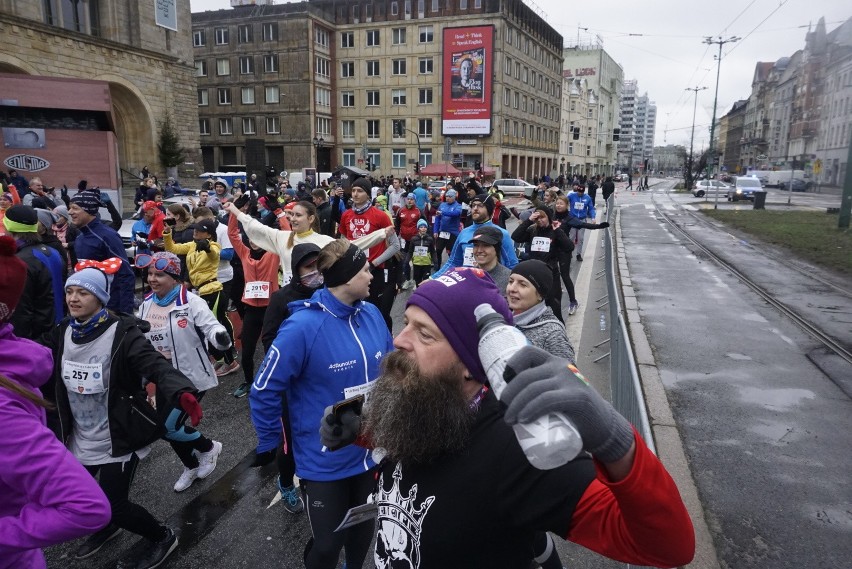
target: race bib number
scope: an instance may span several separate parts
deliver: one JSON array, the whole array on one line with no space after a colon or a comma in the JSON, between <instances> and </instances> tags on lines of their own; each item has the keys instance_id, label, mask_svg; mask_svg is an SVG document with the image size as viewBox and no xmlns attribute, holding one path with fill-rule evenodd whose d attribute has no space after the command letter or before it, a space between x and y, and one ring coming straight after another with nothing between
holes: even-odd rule
<instances>
[{"instance_id":1,"label":"race bib number","mask_svg":"<svg viewBox=\"0 0 852 569\"><path fill-rule=\"evenodd\" d=\"M244 296L247 299L268 299L270 295L270 283L266 281L253 281L245 283Z\"/></svg>"},{"instance_id":2,"label":"race bib number","mask_svg":"<svg viewBox=\"0 0 852 569\"><path fill-rule=\"evenodd\" d=\"M449 239L450 237L450 232L445 231L439 233L439 238L444 239Z\"/></svg>"},{"instance_id":3,"label":"race bib number","mask_svg":"<svg viewBox=\"0 0 852 569\"><path fill-rule=\"evenodd\" d=\"M153 347L164 356L168 359L171 359L171 343L169 331L165 326L160 328L152 328L146 335L146 336Z\"/></svg>"},{"instance_id":4,"label":"race bib number","mask_svg":"<svg viewBox=\"0 0 852 569\"><path fill-rule=\"evenodd\" d=\"M417 256L427 256L429 255L428 251L428 247L424 246L415 246L414 249L414 255Z\"/></svg>"},{"instance_id":5,"label":"race bib number","mask_svg":"<svg viewBox=\"0 0 852 569\"><path fill-rule=\"evenodd\" d=\"M374 382L370 382L368 383L362 384L346 388L344 388L344 399L349 399L355 397L359 395L363 395L368 399L370 391L374 388Z\"/></svg>"},{"instance_id":6,"label":"race bib number","mask_svg":"<svg viewBox=\"0 0 852 569\"><path fill-rule=\"evenodd\" d=\"M63 382L68 390L74 392L86 395L103 393L106 390L103 382L102 367L101 363L89 364L85 364L68 360L63 360L62 369L62 376Z\"/></svg>"},{"instance_id":7,"label":"race bib number","mask_svg":"<svg viewBox=\"0 0 852 569\"><path fill-rule=\"evenodd\" d=\"M585 204L582 202L575 202L574 207L575 210L580 211L584 210L585 208Z\"/></svg>"},{"instance_id":8,"label":"race bib number","mask_svg":"<svg viewBox=\"0 0 852 569\"><path fill-rule=\"evenodd\" d=\"M550 238L540 237L534 237L531 243L530 250L533 252L542 252L546 253L550 251L551 246L551 242Z\"/></svg>"},{"instance_id":9,"label":"race bib number","mask_svg":"<svg viewBox=\"0 0 852 569\"><path fill-rule=\"evenodd\" d=\"M472 244L467 246L466 245L463 255L463 266L468 267L472 267L476 266L476 262L474 257L473 248Z\"/></svg>"}]
</instances>

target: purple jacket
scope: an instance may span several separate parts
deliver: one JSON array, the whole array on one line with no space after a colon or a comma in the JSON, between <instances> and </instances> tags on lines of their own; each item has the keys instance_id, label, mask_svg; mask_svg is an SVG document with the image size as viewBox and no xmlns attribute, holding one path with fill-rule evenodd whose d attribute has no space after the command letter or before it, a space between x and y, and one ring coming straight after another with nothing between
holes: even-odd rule
<instances>
[{"instance_id":1,"label":"purple jacket","mask_svg":"<svg viewBox=\"0 0 852 569\"><path fill-rule=\"evenodd\" d=\"M45 409L0 385L0 423L4 432L0 438L0 557L0 569L23 568L43 569L46 565L41 548L90 534L102 528L110 521L111 515L109 503L95 480L46 426ZM50 350L29 340L15 337L11 324L0 324L0 374L40 396L40 388L51 376L53 364Z\"/></svg>"}]
</instances>

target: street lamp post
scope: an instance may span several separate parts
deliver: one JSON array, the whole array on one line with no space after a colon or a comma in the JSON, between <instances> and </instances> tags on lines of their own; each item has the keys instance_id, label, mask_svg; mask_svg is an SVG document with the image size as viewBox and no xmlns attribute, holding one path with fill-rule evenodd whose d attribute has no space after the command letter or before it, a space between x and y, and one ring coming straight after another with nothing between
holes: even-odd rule
<instances>
[{"instance_id":1,"label":"street lamp post","mask_svg":"<svg viewBox=\"0 0 852 569\"><path fill-rule=\"evenodd\" d=\"M316 136L312 138L312 142L315 147L315 152L316 159L315 161L317 174L320 170L319 165L319 150L323 148L325 144L325 140L321 137Z\"/></svg>"},{"instance_id":2,"label":"street lamp post","mask_svg":"<svg viewBox=\"0 0 852 569\"><path fill-rule=\"evenodd\" d=\"M738 41L742 38L734 36L724 39L719 35L718 38L706 37L704 43L711 45L718 45L719 49L717 60L717 72L712 119L711 123L710 144L710 149L709 154L711 161L715 161L714 148L715 121L717 108L718 93L720 69L722 54L722 46L727 43L732 43ZM719 192L717 191L715 195L714 209L718 209L718 202ZM710 178L710 171L711 167L708 163L708 181Z\"/></svg>"},{"instance_id":3,"label":"street lamp post","mask_svg":"<svg viewBox=\"0 0 852 569\"><path fill-rule=\"evenodd\" d=\"M687 167L688 168L686 180L687 185L691 186L692 178L693 161L694 135L695 123L697 107L697 94L699 91L707 89L707 87L699 87L697 86L693 88L686 88L685 90L694 91L694 106L690 144L690 148ZM686 188L688 192L692 188ZM705 202L706 200L706 192L705 194Z\"/></svg>"}]
</instances>

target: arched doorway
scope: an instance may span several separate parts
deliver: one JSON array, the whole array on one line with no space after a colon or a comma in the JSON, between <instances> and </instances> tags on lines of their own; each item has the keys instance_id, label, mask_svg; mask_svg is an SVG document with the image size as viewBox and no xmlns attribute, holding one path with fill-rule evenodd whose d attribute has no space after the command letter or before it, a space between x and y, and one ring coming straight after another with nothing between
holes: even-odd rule
<instances>
[{"instance_id":1,"label":"arched doorway","mask_svg":"<svg viewBox=\"0 0 852 569\"><path fill-rule=\"evenodd\" d=\"M2 54L3 60L0 60L0 73L36 75L37 74L34 69L24 62L8 54Z\"/></svg>"}]
</instances>

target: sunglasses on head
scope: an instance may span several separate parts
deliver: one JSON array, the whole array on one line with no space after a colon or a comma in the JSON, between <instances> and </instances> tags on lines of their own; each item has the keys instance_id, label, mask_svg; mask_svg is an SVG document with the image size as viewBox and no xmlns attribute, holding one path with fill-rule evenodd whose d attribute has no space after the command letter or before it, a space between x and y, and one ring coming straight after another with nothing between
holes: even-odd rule
<instances>
[{"instance_id":1,"label":"sunglasses on head","mask_svg":"<svg viewBox=\"0 0 852 569\"><path fill-rule=\"evenodd\" d=\"M147 254L138 254L135 259L135 266L141 269L153 266L156 271L165 272L179 273L180 269L174 260L165 258L155 258L151 255ZM166 270L171 269L171 272Z\"/></svg>"}]
</instances>

